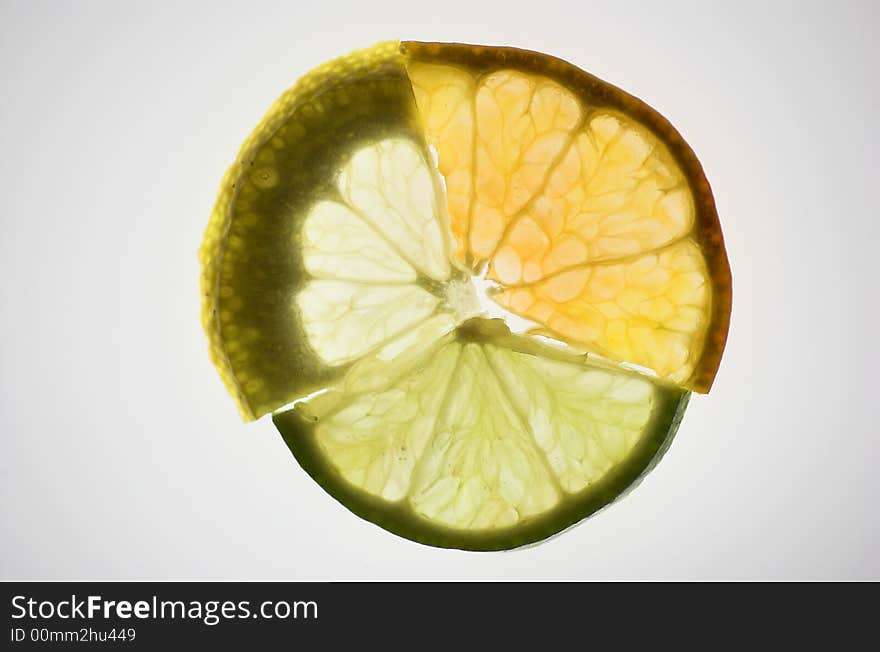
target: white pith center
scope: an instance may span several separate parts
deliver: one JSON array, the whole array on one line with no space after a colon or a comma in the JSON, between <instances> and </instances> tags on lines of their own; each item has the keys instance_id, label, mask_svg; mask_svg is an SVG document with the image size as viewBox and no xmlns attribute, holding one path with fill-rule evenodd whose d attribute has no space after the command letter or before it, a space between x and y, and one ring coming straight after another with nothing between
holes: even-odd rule
<instances>
[{"instance_id":1,"label":"white pith center","mask_svg":"<svg viewBox=\"0 0 880 652\"><path fill-rule=\"evenodd\" d=\"M445 302L453 314L456 321L460 323L473 317L480 317L490 319L502 319L512 333L523 333L538 326L535 322L523 318L505 309L491 299L490 294L499 288L497 283L488 279L485 270L479 275L472 275L460 280L451 280L445 287Z\"/></svg>"}]
</instances>

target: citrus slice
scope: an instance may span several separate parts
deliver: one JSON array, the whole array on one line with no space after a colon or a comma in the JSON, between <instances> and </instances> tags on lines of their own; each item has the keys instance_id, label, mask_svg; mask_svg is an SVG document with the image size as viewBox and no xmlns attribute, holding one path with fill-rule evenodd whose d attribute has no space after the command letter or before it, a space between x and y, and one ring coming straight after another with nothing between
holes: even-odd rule
<instances>
[{"instance_id":1,"label":"citrus slice","mask_svg":"<svg viewBox=\"0 0 880 652\"><path fill-rule=\"evenodd\" d=\"M416 338L408 349L392 354L385 351L361 360L346 380L312 399L275 414L274 421L299 463L321 486L356 514L404 537L430 545L478 550L506 549L541 540L581 520L619 496L653 466L669 444L683 414L689 394L676 387L512 335L503 324L477 318L429 344L427 338Z\"/></svg>"},{"instance_id":2,"label":"citrus slice","mask_svg":"<svg viewBox=\"0 0 880 652\"><path fill-rule=\"evenodd\" d=\"M245 419L256 418L322 387L345 372L345 362L412 326L431 311L435 296L427 289L447 278L451 268L445 252L446 229L437 222L433 230L421 231L426 214L435 212L438 194L425 187L439 182L427 165L428 155L397 43L386 43L325 64L301 79L278 100L243 146L234 165L227 172L200 250L202 265L202 319L211 344L211 355ZM386 304L400 309L401 314L382 310ZM377 173L386 184L376 189Z\"/></svg>"},{"instance_id":3,"label":"citrus slice","mask_svg":"<svg viewBox=\"0 0 880 652\"><path fill-rule=\"evenodd\" d=\"M639 100L559 59L523 50L451 44L404 43L407 65L429 144L437 150L439 169L450 181L448 207L458 255L476 274L485 269L500 286L493 300L537 325L534 329L614 360L642 366L694 391L708 392L717 371L727 334L731 295L730 274L713 197L698 160L676 130L659 114Z\"/></svg>"},{"instance_id":4,"label":"citrus slice","mask_svg":"<svg viewBox=\"0 0 880 652\"><path fill-rule=\"evenodd\" d=\"M692 152L665 120L636 99L552 57L507 48L388 42L328 63L310 73L279 99L243 147L226 176L202 245L202 315L213 359L246 420L270 413L296 459L324 488L354 512L400 535L431 545L483 550L509 548L544 538L582 519L619 496L658 461L678 427L691 389L708 391L723 349L730 303L729 273L709 187Z\"/></svg>"}]
</instances>

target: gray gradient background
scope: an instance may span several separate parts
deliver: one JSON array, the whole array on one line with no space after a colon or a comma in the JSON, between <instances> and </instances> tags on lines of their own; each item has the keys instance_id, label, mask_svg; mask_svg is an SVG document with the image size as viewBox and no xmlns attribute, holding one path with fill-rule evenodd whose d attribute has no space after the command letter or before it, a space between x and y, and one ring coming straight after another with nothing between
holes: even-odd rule
<instances>
[{"instance_id":1,"label":"gray gradient background","mask_svg":"<svg viewBox=\"0 0 880 652\"><path fill-rule=\"evenodd\" d=\"M553 2L361 2L250 2L213 10L210 3L1 2L0 7L0 437L0 578L291 579L805 579L880 578L877 394L878 345L878 74L878 3L736 3L736 9L695 3ZM396 537L346 512L296 465L269 420L243 426L210 363L199 321L197 248L222 174L242 141L278 94L311 67L352 49L395 37L516 45L556 54L642 97L670 119L696 150L714 187L735 277L734 308L728 348L711 396L695 396L677 439L661 465L628 498L564 535L533 548L494 555L435 550Z\"/></svg>"}]
</instances>

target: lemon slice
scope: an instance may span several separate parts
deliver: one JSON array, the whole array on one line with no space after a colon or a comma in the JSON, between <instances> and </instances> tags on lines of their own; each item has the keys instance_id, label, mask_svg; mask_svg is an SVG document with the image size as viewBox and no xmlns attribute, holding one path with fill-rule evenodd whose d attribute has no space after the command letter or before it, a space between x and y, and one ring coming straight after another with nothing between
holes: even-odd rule
<instances>
[{"instance_id":1,"label":"lemon slice","mask_svg":"<svg viewBox=\"0 0 880 652\"><path fill-rule=\"evenodd\" d=\"M438 210L437 175L432 171L398 44L386 43L326 64L303 78L278 100L245 144L225 178L200 251L202 266L202 318L211 343L211 355L245 419L256 418L326 385L345 371L345 363L426 318L436 307L435 285L451 274L445 239L448 231L438 221L423 231L425 219L431 221Z\"/></svg>"},{"instance_id":2,"label":"lemon slice","mask_svg":"<svg viewBox=\"0 0 880 652\"><path fill-rule=\"evenodd\" d=\"M657 462L676 432L691 390L708 390L723 348L730 297L729 274L712 197L695 157L666 121L633 97L547 55L503 48L387 42L323 65L302 79L273 106L227 173L201 249L203 317L213 359L246 420L272 412L274 421L301 466L349 509L397 534L431 545L482 550L509 548L542 539L590 515L620 495Z\"/></svg>"}]
</instances>

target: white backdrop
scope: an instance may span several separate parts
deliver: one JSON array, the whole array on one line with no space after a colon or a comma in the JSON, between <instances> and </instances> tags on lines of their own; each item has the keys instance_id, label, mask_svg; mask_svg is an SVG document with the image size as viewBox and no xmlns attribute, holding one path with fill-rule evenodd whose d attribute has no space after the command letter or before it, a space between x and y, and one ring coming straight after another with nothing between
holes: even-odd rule
<instances>
[{"instance_id":1,"label":"white backdrop","mask_svg":"<svg viewBox=\"0 0 880 652\"><path fill-rule=\"evenodd\" d=\"M29 2L0 3L0 460L0 577L7 579L735 579L880 578L880 479L876 401L878 196L878 9L876 3L736 3L735 10L705 3L541 2L261 2L233 3ZM626 499L562 536L527 550L486 554L436 550L400 539L352 515L326 494L297 466L269 420L243 426L208 358L199 318L197 251L222 173L271 102L307 69L350 50L393 38L515 45L558 55L645 99L676 125L698 154L714 187L734 276L734 307L728 348L712 394L694 397L677 438L662 464Z\"/></svg>"}]
</instances>

